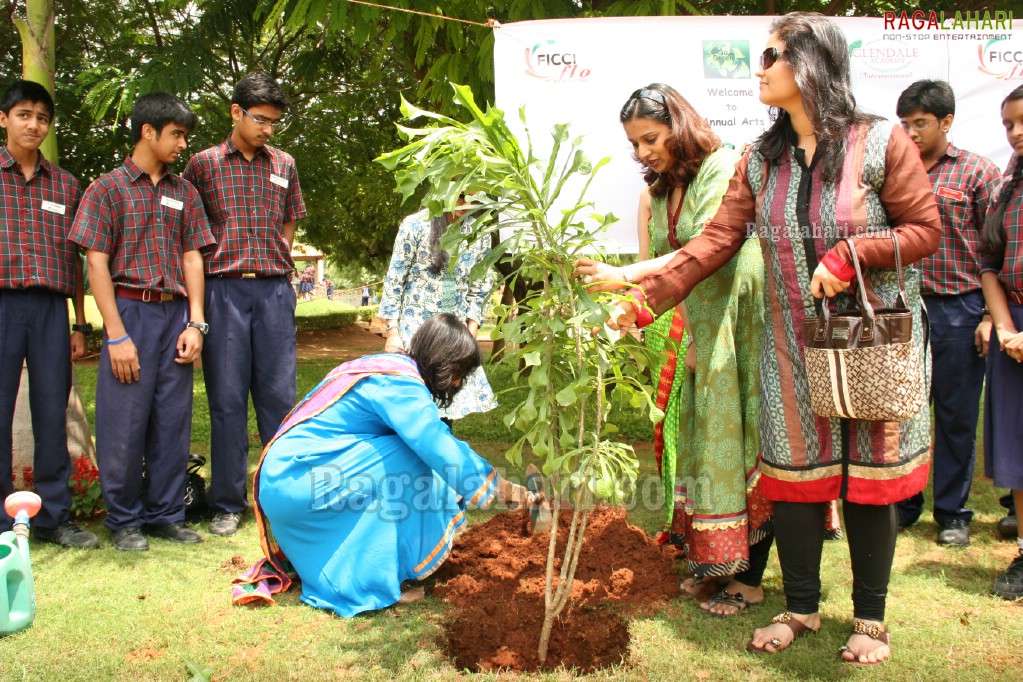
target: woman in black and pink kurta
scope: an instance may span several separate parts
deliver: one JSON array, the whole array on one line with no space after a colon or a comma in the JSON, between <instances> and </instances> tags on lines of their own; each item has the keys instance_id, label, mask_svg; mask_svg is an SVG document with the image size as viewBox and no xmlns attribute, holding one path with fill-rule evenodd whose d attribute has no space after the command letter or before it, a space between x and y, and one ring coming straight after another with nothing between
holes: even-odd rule
<instances>
[{"instance_id":1,"label":"woman in black and pink kurta","mask_svg":"<svg viewBox=\"0 0 1023 682\"><path fill-rule=\"evenodd\" d=\"M851 663L876 664L891 655L883 620L897 528L895 503L924 488L928 477L929 413L926 409L904 423L827 419L812 413L803 357L802 320L815 314L815 299L826 293L840 310L852 301L846 292L854 273L845 237L853 237L861 265L869 269L873 290L888 307L893 306L898 288L890 230L898 233L910 307L914 312L914 340L925 350L918 271L908 265L937 250L940 239L940 219L927 176L913 143L898 126L858 111L851 92L848 45L840 30L821 15L792 13L775 21L758 73L761 100L776 111L775 123L740 161L717 214L661 271L640 281L635 292L657 313L675 306L700 282L726 263L742 245L755 225L764 257L766 326L761 357L761 489L773 503L777 549L782 568L787 610L755 633L747 648L755 654L774 654L788 647L799 635L819 630L820 568L825 516L831 499L842 498L852 561L854 626L841 658ZM639 319L650 312L629 309L618 320L619 325ZM579 274L591 274L582 260Z\"/></svg>"}]
</instances>

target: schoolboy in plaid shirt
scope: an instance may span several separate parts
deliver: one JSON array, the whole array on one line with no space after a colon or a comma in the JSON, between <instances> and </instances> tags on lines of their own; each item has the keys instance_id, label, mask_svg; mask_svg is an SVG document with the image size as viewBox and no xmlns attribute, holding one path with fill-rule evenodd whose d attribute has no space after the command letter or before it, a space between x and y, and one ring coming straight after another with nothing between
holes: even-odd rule
<instances>
[{"instance_id":1,"label":"schoolboy in plaid shirt","mask_svg":"<svg viewBox=\"0 0 1023 682\"><path fill-rule=\"evenodd\" d=\"M71 360L83 356L86 349L82 267L77 248L67 239L80 196L79 182L67 172L48 162L39 151L54 118L54 102L46 88L36 82L15 81L0 99L0 126L6 130L7 144L0 152L0 355L0 454L0 501L13 492L11 455L13 420L23 364L27 364L30 379L29 398L35 442L33 473L43 506L33 523L33 537L67 547L98 548L97 536L76 526L69 518L71 496L68 487L70 464L66 436L66 412L71 384ZM69 339L67 298L72 297L76 323ZM0 506L0 531L11 528L12 520Z\"/></svg>"},{"instance_id":2,"label":"schoolboy in plaid shirt","mask_svg":"<svg viewBox=\"0 0 1023 682\"><path fill-rule=\"evenodd\" d=\"M295 265L290 254L297 220L307 215L293 157L266 144L282 122L288 103L279 85L266 74L255 72L245 76L235 85L230 111L235 126L226 141L192 156L183 174L199 191L218 243L206 261L206 311L215 322L203 351L203 366L211 420L211 479L209 498L214 514L209 532L224 536L234 535L247 505L248 457L248 397L251 390L261 442L266 445L296 401L297 352L295 334L295 293L289 281Z\"/></svg>"},{"instance_id":3,"label":"schoolboy in plaid shirt","mask_svg":"<svg viewBox=\"0 0 1023 682\"><path fill-rule=\"evenodd\" d=\"M167 93L153 93L139 98L132 109L131 123L135 149L122 166L98 178L86 189L72 232L72 240L86 249L91 287L104 321L105 341L101 352L96 395L96 442L101 486L108 514L105 524L113 533L113 543L119 551L146 550L150 547L143 533L181 543L200 543L203 537L184 523L184 492L192 419L193 362L199 357L207 330L203 305L204 277L201 250L215 243L196 188L167 170L187 146L187 136L195 124L195 117L183 101ZM142 498L143 463L148 484L144 502Z\"/></svg>"},{"instance_id":4,"label":"schoolboy in plaid shirt","mask_svg":"<svg viewBox=\"0 0 1023 682\"><path fill-rule=\"evenodd\" d=\"M939 251L921 262L921 290L929 318L933 363L931 399L934 409L933 481L934 517L939 527L938 544L964 546L970 543L969 526L973 513L966 505L972 481L976 450L976 430L986 363L976 347L975 335L982 321L984 306L977 249L988 206L999 183L999 170L989 159L952 146L946 137L954 119L955 99L951 87L944 81L921 80L908 87L900 96L896 107L902 126L916 144L932 184L942 218L943 235ZM924 499L921 493L898 504L900 529L915 523L921 514Z\"/></svg>"}]
</instances>

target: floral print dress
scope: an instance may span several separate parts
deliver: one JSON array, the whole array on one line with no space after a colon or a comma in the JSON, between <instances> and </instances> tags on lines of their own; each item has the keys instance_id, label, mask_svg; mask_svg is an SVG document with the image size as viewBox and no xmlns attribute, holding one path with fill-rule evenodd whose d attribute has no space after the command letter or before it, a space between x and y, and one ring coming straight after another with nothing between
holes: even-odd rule
<instances>
[{"instance_id":1,"label":"floral print dress","mask_svg":"<svg viewBox=\"0 0 1023 682\"><path fill-rule=\"evenodd\" d=\"M493 279L490 273L474 281L469 278L474 266L485 258L489 251L489 241L478 241L461 252L454 264L436 274L431 272L430 242L431 220L428 211L423 210L404 219L396 237L378 314L380 318L396 321L403 344L407 349L413 335L425 321L434 315L445 312L453 314L463 321L473 319L482 325L487 308L487 301L493 287ZM457 419L475 412L485 412L497 406L493 392L481 367L468 375L450 406L441 410L441 416L448 419ZM468 233L471 221L468 217L463 227L463 233Z\"/></svg>"}]
</instances>

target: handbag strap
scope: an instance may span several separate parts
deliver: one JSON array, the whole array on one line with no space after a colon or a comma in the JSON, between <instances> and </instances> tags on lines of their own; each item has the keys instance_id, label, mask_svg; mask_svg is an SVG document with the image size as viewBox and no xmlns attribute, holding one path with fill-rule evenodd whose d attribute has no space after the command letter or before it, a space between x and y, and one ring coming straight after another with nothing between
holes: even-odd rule
<instances>
[{"instance_id":1,"label":"handbag strap","mask_svg":"<svg viewBox=\"0 0 1023 682\"><path fill-rule=\"evenodd\" d=\"M901 254L898 236L894 230L889 230L894 245L895 269L897 274L898 288L898 297L896 301L896 307L908 308L907 301L907 297L904 285L903 266L901 260Z\"/></svg>"}]
</instances>

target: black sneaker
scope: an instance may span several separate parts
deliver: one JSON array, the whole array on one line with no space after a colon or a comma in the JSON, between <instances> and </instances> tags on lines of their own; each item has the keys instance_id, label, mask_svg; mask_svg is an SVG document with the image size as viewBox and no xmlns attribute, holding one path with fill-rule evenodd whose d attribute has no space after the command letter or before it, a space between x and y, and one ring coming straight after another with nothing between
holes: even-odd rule
<instances>
[{"instance_id":1,"label":"black sneaker","mask_svg":"<svg viewBox=\"0 0 1023 682\"><path fill-rule=\"evenodd\" d=\"M237 513L222 512L216 514L213 518L209 526L209 532L215 535L222 536L231 536L237 533L241 519L241 515Z\"/></svg>"},{"instance_id":2,"label":"black sneaker","mask_svg":"<svg viewBox=\"0 0 1023 682\"><path fill-rule=\"evenodd\" d=\"M937 539L938 544L943 545L964 547L970 545L970 536L969 523L961 519L953 519L939 522L939 531Z\"/></svg>"},{"instance_id":3,"label":"black sneaker","mask_svg":"<svg viewBox=\"0 0 1023 682\"><path fill-rule=\"evenodd\" d=\"M897 532L900 533L913 526L918 522L919 517L915 518L911 518L900 513L899 512L898 519L898 525Z\"/></svg>"},{"instance_id":4,"label":"black sneaker","mask_svg":"<svg viewBox=\"0 0 1023 682\"><path fill-rule=\"evenodd\" d=\"M1008 514L997 523L997 531L1002 538L1007 539L1016 539L1018 536L1018 528L1016 514Z\"/></svg>"},{"instance_id":5,"label":"black sneaker","mask_svg":"<svg viewBox=\"0 0 1023 682\"><path fill-rule=\"evenodd\" d=\"M80 528L70 520L59 525L56 529L32 528L32 535L34 539L59 545L63 547L82 549L94 549L99 547L99 541L96 535Z\"/></svg>"},{"instance_id":6,"label":"black sneaker","mask_svg":"<svg viewBox=\"0 0 1023 682\"><path fill-rule=\"evenodd\" d=\"M136 526L132 526L115 530L112 535L112 541L115 548L121 551L145 551L149 549L149 545L146 539L141 533L141 529Z\"/></svg>"},{"instance_id":7,"label":"black sneaker","mask_svg":"<svg viewBox=\"0 0 1023 682\"><path fill-rule=\"evenodd\" d=\"M1010 564L1006 572L997 578L993 586L993 592L1004 599L1013 600L1023 598L1023 550L1022 550Z\"/></svg>"},{"instance_id":8,"label":"black sneaker","mask_svg":"<svg viewBox=\"0 0 1023 682\"><path fill-rule=\"evenodd\" d=\"M165 539L175 542L189 544L201 543L204 539L199 533L183 522L174 522L155 526L149 525L145 526L145 531L148 535Z\"/></svg>"}]
</instances>

